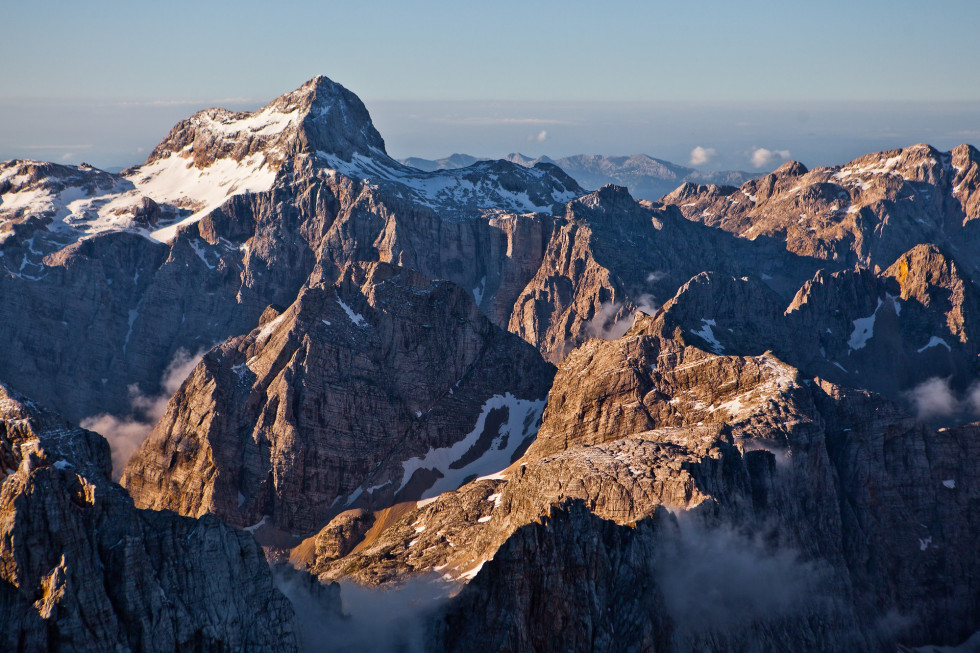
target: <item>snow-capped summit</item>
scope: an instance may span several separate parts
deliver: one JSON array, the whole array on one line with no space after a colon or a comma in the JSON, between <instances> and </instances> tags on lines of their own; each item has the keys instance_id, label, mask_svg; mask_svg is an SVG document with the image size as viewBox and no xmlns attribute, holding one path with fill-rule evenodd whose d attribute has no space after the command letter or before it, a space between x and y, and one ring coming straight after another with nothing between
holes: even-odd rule
<instances>
[{"instance_id":1,"label":"snow-capped summit","mask_svg":"<svg viewBox=\"0 0 980 653\"><path fill-rule=\"evenodd\" d=\"M506 161L484 162L467 170L423 172L391 159L366 107L355 94L324 76L318 76L254 112L233 112L219 108L205 109L176 124L143 164L114 177L88 167L58 166L57 184L35 179L37 170L52 168L35 162L11 161L0 167L0 239L17 223L37 217L47 224L33 250L43 256L45 240L59 247L90 234L128 229L162 242L170 242L180 228L198 221L236 195L272 191L284 169L340 175L363 183L391 197L419 204L450 220L473 217L485 211L526 212L551 211L585 192L571 178L554 166L540 165L529 169Z\"/></svg>"},{"instance_id":2,"label":"snow-capped summit","mask_svg":"<svg viewBox=\"0 0 980 653\"><path fill-rule=\"evenodd\" d=\"M281 96L254 112L233 112L219 108L205 109L178 123L148 157L146 165L177 155L191 159L196 167L204 168L217 160L229 158L239 162L260 153L275 168L284 158L298 153L323 151L349 162L355 153L367 156L385 155L384 141L373 125L367 109L355 94L324 76L317 76L293 91Z\"/></svg>"}]
</instances>

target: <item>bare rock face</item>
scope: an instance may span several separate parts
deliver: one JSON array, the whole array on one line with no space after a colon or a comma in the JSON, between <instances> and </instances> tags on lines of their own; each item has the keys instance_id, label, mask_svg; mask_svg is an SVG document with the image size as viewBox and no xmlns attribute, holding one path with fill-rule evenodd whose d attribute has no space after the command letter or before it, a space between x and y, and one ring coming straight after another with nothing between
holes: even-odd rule
<instances>
[{"instance_id":1,"label":"bare rock face","mask_svg":"<svg viewBox=\"0 0 980 653\"><path fill-rule=\"evenodd\" d=\"M209 353L171 402L168 411L129 466L122 480L138 506L170 509L186 515L216 514L236 525L252 524L267 516L272 526L301 535L314 532L345 507L380 507L456 489L462 482L507 467L533 439L553 370L532 347L489 323L466 292L447 282L432 282L413 272L383 263L350 266L335 284L307 287L289 309L246 336L235 338Z\"/></svg>"},{"instance_id":2,"label":"bare rock face","mask_svg":"<svg viewBox=\"0 0 980 653\"><path fill-rule=\"evenodd\" d=\"M930 377L948 377L955 388L965 389L980 370L977 366L977 339L973 334L978 299L974 285L963 277L957 266L934 246L919 246L903 255L887 270L877 275L866 268L836 272L820 271L804 284L788 304L755 277L736 278L719 273L702 273L683 286L657 316L655 331L663 337L677 339L717 353L756 355L769 350L811 376L817 376L845 385L870 389L900 401L906 392Z\"/></svg>"},{"instance_id":3,"label":"bare rock face","mask_svg":"<svg viewBox=\"0 0 980 653\"><path fill-rule=\"evenodd\" d=\"M254 327L266 305L290 305L316 268L339 269L354 261L385 261L417 269L429 277L450 279L470 291L498 324L506 325L514 299L533 274L542 248L524 234L549 231L546 215L584 192L557 167L545 164L530 168L499 160L461 171L422 174L389 158L363 104L347 90L321 76L255 112L238 114L216 109L204 111L177 125L143 165L115 176L90 168L14 160L0 168L0 284L5 301L0 312L0 332L12 348L0 362L0 375L76 421L100 412L127 416L132 410L132 385L144 396L161 392L161 375L180 349L192 354ZM57 374L37 373L46 361L57 361ZM20 316L32 312L30 327Z\"/></svg>"},{"instance_id":4,"label":"bare rock face","mask_svg":"<svg viewBox=\"0 0 980 653\"><path fill-rule=\"evenodd\" d=\"M316 559L330 560L345 556L353 550L357 544L361 542L376 520L373 514L362 509L344 511L332 519L328 525L318 533L314 541Z\"/></svg>"},{"instance_id":5,"label":"bare rock face","mask_svg":"<svg viewBox=\"0 0 980 653\"><path fill-rule=\"evenodd\" d=\"M664 198L665 203L675 204L690 219L719 227L751 240L764 235L783 242L789 251L842 264L886 267L915 244L931 242L950 249L964 267L975 273L980 262L976 255L977 232L974 224L978 214L980 188L977 175L978 153L974 147L964 144L945 154L923 143L906 148L865 155L843 166L810 170L795 162L788 162L772 173L736 188L697 186L688 183Z\"/></svg>"},{"instance_id":6,"label":"bare rock face","mask_svg":"<svg viewBox=\"0 0 980 653\"><path fill-rule=\"evenodd\" d=\"M731 274L765 275L779 292L795 289L816 268L811 261L797 258L791 261L768 241L753 243L728 238L716 230L702 229L684 219L673 209L635 202L624 188L608 186L568 204L563 218L556 222L539 268L515 302L508 329L539 347L548 359L557 363L575 347L591 337L617 339L632 325L637 310L651 315L679 286L710 264ZM704 251L714 252L710 262L704 260Z\"/></svg>"},{"instance_id":7,"label":"bare rock face","mask_svg":"<svg viewBox=\"0 0 980 653\"><path fill-rule=\"evenodd\" d=\"M577 500L553 509L539 521L520 528L497 552L493 560L454 598L434 625L431 650L464 651L534 650L539 651L678 651L785 650L801 647L812 651L885 650L873 637L861 637L853 615L844 607L818 597L797 595L799 578L782 576L780 589L759 587L770 574L786 572L788 568L774 563L770 569L759 557L756 568L734 558L758 553L731 537L710 554L718 557L709 561L698 557L706 552L678 527L677 521L662 510L632 526L621 526L597 517ZM718 601L718 588L713 583L746 582L739 595ZM816 591L818 582L804 588Z\"/></svg>"},{"instance_id":8,"label":"bare rock face","mask_svg":"<svg viewBox=\"0 0 980 653\"><path fill-rule=\"evenodd\" d=\"M0 635L3 650L127 650L158 651L219 649L297 651L293 608L276 589L260 548L249 534L233 530L211 517L198 520L136 509L123 489L109 480L109 447L100 435L74 427L0 385L0 620L4 625Z\"/></svg>"},{"instance_id":9,"label":"bare rock face","mask_svg":"<svg viewBox=\"0 0 980 653\"><path fill-rule=\"evenodd\" d=\"M451 603L446 615L436 625L432 650L455 651L636 651L669 650L671 626L667 618L662 594L651 581L649 566L659 538L652 518L633 529L621 527L593 516L581 503L574 503L563 509L557 509L539 522L522 527L498 550L494 559ZM636 596L645 597L641 605L634 601ZM479 613L486 617L473 619Z\"/></svg>"},{"instance_id":10,"label":"bare rock face","mask_svg":"<svg viewBox=\"0 0 980 653\"><path fill-rule=\"evenodd\" d=\"M458 646L476 645L470 634L482 624L501 641L487 650L505 650L516 641L560 639L574 611L565 612L566 594L554 595L555 584L584 576L583 586L604 588L605 562L580 565L576 554L553 557L543 531L532 525L568 498L581 501L595 516L629 527L650 518L665 507L679 515L680 533L654 544L629 573L665 590L668 650L725 650L767 642L773 646L839 650L841 644L886 651L896 643L957 642L972 634L978 608L970 579L952 588L941 580L951 573L971 579L979 575L972 520L947 516L973 496L972 486L959 480L975 473L976 453L953 450L974 445L976 425L931 431L879 396L801 377L798 371L769 354L752 357L719 356L648 333L657 323L648 317L618 342L589 341L562 362L537 439L522 459L498 476L477 481L420 506L343 558L319 559L314 568L324 579L348 576L366 582L384 582L422 572L438 571L451 580L472 580L473 589L440 633ZM754 573L778 575L794 608L768 611L767 598L744 596L756 612L745 623L691 616L689 604L670 590L683 580L683 596L698 592L692 577L671 575L674 568L712 579L710 556L738 550ZM557 570L540 575L515 561L541 554L543 560L564 560ZM656 593L647 592L630 604L632 611L658 610ZM651 571L646 561L657 551L667 557ZM694 550L695 558L671 558L670 550ZM550 619L524 621L524 614L549 613ZM587 555L626 555L591 549ZM580 541L573 528L560 537ZM741 596L729 586L720 596Z\"/></svg>"}]
</instances>

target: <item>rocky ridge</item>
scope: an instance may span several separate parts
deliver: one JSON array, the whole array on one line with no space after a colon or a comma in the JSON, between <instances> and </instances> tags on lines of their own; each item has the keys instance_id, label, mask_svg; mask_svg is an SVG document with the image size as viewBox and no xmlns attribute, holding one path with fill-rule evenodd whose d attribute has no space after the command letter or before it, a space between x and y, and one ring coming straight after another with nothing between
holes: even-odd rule
<instances>
[{"instance_id":1,"label":"rocky ridge","mask_svg":"<svg viewBox=\"0 0 980 653\"><path fill-rule=\"evenodd\" d=\"M678 206L687 218L718 227L752 240L763 235L782 241L789 251L850 266L887 267L914 244L933 243L949 251L972 276L980 266L972 245L977 239L975 222L980 206L980 152L965 143L944 154L923 143L906 148L867 155L842 166L809 169L797 162L787 162L768 175L746 182L740 187L684 184L662 201Z\"/></svg>"},{"instance_id":2,"label":"rocky ridge","mask_svg":"<svg viewBox=\"0 0 980 653\"><path fill-rule=\"evenodd\" d=\"M586 189L597 189L606 185L615 185L627 187L633 196L642 200L657 201L684 183L727 185L742 184L755 175L739 171L711 171L689 168L643 154L636 154L627 156L577 155L555 159L545 156L534 158L517 153L510 153L505 159L529 167L542 163L557 165ZM442 159L432 160L417 157L403 158L402 163L425 171L446 170L468 167L486 159L458 153Z\"/></svg>"},{"instance_id":3,"label":"rocky ridge","mask_svg":"<svg viewBox=\"0 0 980 653\"><path fill-rule=\"evenodd\" d=\"M229 528L211 516L197 521L169 513L137 510L124 490L109 480L109 446L100 435L74 427L21 396L0 385L0 612L4 626L0 635L4 650L117 650L172 651L178 648L295 651L298 645L294 612L288 601L277 590L260 548L249 534Z\"/></svg>"},{"instance_id":4,"label":"rocky ridge","mask_svg":"<svg viewBox=\"0 0 980 653\"><path fill-rule=\"evenodd\" d=\"M347 507L382 507L457 488L463 481L507 467L532 441L554 371L532 347L488 322L467 293L451 283L430 281L413 271L380 263L350 265L335 283L310 286L282 314L270 308L259 327L210 351L171 401L166 414L128 466L122 481L140 508L170 509L192 517L212 513L237 526L263 522L285 531L306 535L319 529L333 515Z\"/></svg>"}]
</instances>

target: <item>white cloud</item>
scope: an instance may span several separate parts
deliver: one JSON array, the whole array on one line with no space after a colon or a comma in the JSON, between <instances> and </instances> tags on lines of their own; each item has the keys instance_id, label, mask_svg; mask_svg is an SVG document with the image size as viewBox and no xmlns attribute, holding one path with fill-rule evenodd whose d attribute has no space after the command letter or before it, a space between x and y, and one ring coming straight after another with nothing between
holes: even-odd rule
<instances>
[{"instance_id":1,"label":"white cloud","mask_svg":"<svg viewBox=\"0 0 980 653\"><path fill-rule=\"evenodd\" d=\"M129 386L132 414L120 416L106 414L94 415L81 420L80 427L100 433L110 444L114 480L119 478L125 465L149 434L155 424L163 415L172 396L194 369L204 354L203 350L192 356L180 348L165 370L161 379L162 393L154 396L143 395L136 384Z\"/></svg>"},{"instance_id":2,"label":"white cloud","mask_svg":"<svg viewBox=\"0 0 980 653\"><path fill-rule=\"evenodd\" d=\"M716 150L713 148L705 148L701 146L697 146L692 149L690 156L690 165L697 166L707 164L713 159L716 154Z\"/></svg>"},{"instance_id":3,"label":"white cloud","mask_svg":"<svg viewBox=\"0 0 980 653\"><path fill-rule=\"evenodd\" d=\"M925 381L907 393L917 412L919 418L925 420L953 416L959 409L959 404L950 387L948 379L933 377Z\"/></svg>"},{"instance_id":4,"label":"white cloud","mask_svg":"<svg viewBox=\"0 0 980 653\"><path fill-rule=\"evenodd\" d=\"M790 150L771 150L764 148L756 148L751 155L751 162L754 167L761 168L769 166L780 159L786 160L790 158Z\"/></svg>"},{"instance_id":5,"label":"white cloud","mask_svg":"<svg viewBox=\"0 0 980 653\"><path fill-rule=\"evenodd\" d=\"M529 138L529 140L532 140L536 142L543 142L547 139L548 135L547 130L542 130L536 135Z\"/></svg>"}]
</instances>

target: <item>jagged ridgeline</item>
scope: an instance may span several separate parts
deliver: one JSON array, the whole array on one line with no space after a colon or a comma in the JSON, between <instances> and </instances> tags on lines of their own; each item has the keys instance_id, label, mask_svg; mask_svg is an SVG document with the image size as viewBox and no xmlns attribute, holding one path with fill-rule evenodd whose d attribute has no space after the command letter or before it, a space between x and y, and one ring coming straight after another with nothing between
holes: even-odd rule
<instances>
[{"instance_id":1,"label":"jagged ridgeline","mask_svg":"<svg viewBox=\"0 0 980 653\"><path fill-rule=\"evenodd\" d=\"M840 167L808 169L793 161L756 180L735 172L713 177L651 158L579 157L557 160L393 160L357 96L320 76L252 113L205 109L176 125L143 164L114 175L91 167L18 160L0 164L0 338L0 641L4 650L848 651L965 644L980 628L980 424L980 297L980 152L966 144L943 154L926 145L868 155ZM650 198L650 178L684 183L657 201L637 200L625 186L595 186L615 173Z\"/></svg>"}]
</instances>

